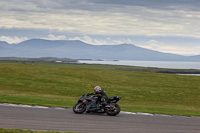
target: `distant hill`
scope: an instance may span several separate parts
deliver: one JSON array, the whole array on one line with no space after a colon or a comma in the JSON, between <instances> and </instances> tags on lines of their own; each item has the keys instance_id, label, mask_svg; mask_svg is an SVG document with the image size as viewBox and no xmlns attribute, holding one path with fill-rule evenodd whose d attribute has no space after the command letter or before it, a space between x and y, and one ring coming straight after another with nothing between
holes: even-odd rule
<instances>
[{"instance_id":1,"label":"distant hill","mask_svg":"<svg viewBox=\"0 0 200 133\"><path fill-rule=\"evenodd\" d=\"M200 58L200 55L195 55L197 56L190 56L193 58Z\"/></svg>"},{"instance_id":2,"label":"distant hill","mask_svg":"<svg viewBox=\"0 0 200 133\"><path fill-rule=\"evenodd\" d=\"M8 43L3 41L0 41L0 47L2 47L8 45Z\"/></svg>"},{"instance_id":3,"label":"distant hill","mask_svg":"<svg viewBox=\"0 0 200 133\"><path fill-rule=\"evenodd\" d=\"M197 56L190 56L191 60L195 60L199 61L200 59L200 55L195 55Z\"/></svg>"},{"instance_id":4,"label":"distant hill","mask_svg":"<svg viewBox=\"0 0 200 133\"><path fill-rule=\"evenodd\" d=\"M78 62L78 60L67 58L63 58L49 57L32 58L17 57L0 57L0 61L23 61L27 62L25 61L32 62L62 62L67 63L65 62L70 63L74 63Z\"/></svg>"},{"instance_id":5,"label":"distant hill","mask_svg":"<svg viewBox=\"0 0 200 133\"><path fill-rule=\"evenodd\" d=\"M0 41L0 45L3 45L8 44L8 43L4 41Z\"/></svg>"},{"instance_id":6,"label":"distant hill","mask_svg":"<svg viewBox=\"0 0 200 133\"><path fill-rule=\"evenodd\" d=\"M50 57L65 58L63 57L78 59L101 59L122 60L140 60L161 61L200 61L200 57L198 56L189 56L191 57L174 54L160 52L143 48L130 44L112 45L92 45L76 40L50 40L36 39L32 39L17 44L13 44L11 45L7 43L4 42L0 42L0 57L29 57L33 58L46 57Z\"/></svg>"}]
</instances>

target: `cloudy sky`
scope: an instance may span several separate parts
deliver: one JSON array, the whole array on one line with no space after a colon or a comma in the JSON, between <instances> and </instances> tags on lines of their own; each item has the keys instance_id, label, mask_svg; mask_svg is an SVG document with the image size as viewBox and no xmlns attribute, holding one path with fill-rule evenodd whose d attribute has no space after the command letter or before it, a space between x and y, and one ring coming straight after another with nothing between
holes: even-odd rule
<instances>
[{"instance_id":1,"label":"cloudy sky","mask_svg":"<svg viewBox=\"0 0 200 133\"><path fill-rule=\"evenodd\" d=\"M142 47L165 52L186 55L195 55L200 54L200 0L0 0L0 41L6 41L11 44L34 38L38 38L54 40L79 40L96 45L114 45L126 43Z\"/></svg>"}]
</instances>

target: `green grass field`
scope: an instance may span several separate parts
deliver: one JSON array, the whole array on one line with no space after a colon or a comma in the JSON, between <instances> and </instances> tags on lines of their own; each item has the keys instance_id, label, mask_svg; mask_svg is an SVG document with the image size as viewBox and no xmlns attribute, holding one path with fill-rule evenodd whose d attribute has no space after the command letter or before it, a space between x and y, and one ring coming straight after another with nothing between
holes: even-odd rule
<instances>
[{"instance_id":1,"label":"green grass field","mask_svg":"<svg viewBox=\"0 0 200 133\"><path fill-rule=\"evenodd\" d=\"M188 76L169 74L153 73L149 72L121 71L126 68L133 69L146 69L146 68L122 66L102 65L71 64L54 63L8 62L0 62L0 102L17 103L35 105L53 106L62 107L72 107L81 95L88 92L93 92L93 87L97 85L101 86L109 96L116 95L122 97L119 103L122 111L143 112L177 115L196 116L200 116L200 76Z\"/></svg>"}]
</instances>

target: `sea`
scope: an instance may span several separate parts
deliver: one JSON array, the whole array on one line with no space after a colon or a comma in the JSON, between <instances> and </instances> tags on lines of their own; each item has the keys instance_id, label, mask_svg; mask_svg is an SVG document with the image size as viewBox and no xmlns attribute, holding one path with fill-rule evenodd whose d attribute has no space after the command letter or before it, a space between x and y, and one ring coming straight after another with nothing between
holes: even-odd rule
<instances>
[{"instance_id":1,"label":"sea","mask_svg":"<svg viewBox=\"0 0 200 133\"><path fill-rule=\"evenodd\" d=\"M182 69L200 69L200 62L190 62L174 61L142 61L126 60L102 60L98 61L94 60L79 60L79 63L94 64L101 64L118 65L133 66L150 67L165 68Z\"/></svg>"}]
</instances>

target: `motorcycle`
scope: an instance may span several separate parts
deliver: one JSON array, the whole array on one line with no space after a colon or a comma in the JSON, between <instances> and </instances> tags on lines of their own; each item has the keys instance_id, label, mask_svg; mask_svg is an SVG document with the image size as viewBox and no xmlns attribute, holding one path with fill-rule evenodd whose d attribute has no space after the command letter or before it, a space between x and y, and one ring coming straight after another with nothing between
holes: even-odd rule
<instances>
[{"instance_id":1,"label":"motorcycle","mask_svg":"<svg viewBox=\"0 0 200 133\"><path fill-rule=\"evenodd\" d=\"M82 95L79 99L77 103L77 104L74 105L73 109L74 113L79 114L81 114L85 112L86 110L86 113L94 112L99 113L105 113L110 116L114 116L118 114L119 114L120 110L120 106L117 103L121 98L117 96L113 96L109 98L105 103L105 101L100 104L98 104L99 96L90 96L86 93L87 94ZM102 99L99 100L103 101Z\"/></svg>"}]
</instances>

